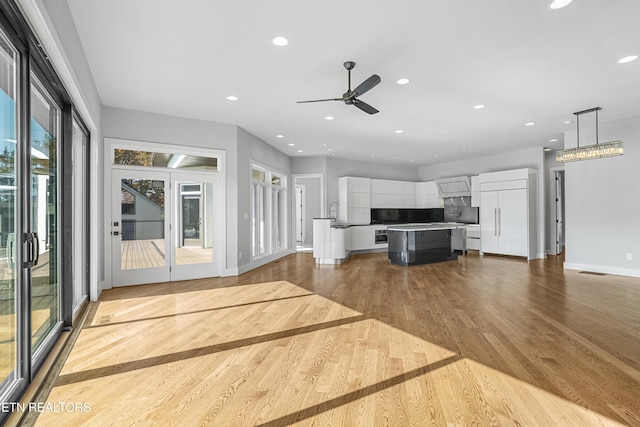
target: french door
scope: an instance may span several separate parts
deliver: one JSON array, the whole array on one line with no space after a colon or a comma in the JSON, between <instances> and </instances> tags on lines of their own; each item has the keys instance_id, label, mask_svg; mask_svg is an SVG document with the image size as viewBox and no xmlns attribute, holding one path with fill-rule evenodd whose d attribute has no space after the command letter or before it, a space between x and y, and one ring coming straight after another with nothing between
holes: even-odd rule
<instances>
[{"instance_id":1,"label":"french door","mask_svg":"<svg viewBox=\"0 0 640 427\"><path fill-rule=\"evenodd\" d=\"M111 235L112 245L112 286L121 286L220 276L220 265L218 244L219 210L219 183L217 174L160 171L144 169L114 169L112 171Z\"/></svg>"}]
</instances>

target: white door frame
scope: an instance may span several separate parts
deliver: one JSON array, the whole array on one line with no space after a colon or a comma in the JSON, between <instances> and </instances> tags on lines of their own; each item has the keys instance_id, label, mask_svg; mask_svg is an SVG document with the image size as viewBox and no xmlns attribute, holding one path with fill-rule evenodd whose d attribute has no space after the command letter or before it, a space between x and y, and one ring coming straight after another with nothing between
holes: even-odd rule
<instances>
[{"instance_id":1,"label":"white door frame","mask_svg":"<svg viewBox=\"0 0 640 427\"><path fill-rule=\"evenodd\" d=\"M552 255L557 255L561 252L558 252L556 243L557 235L557 226L556 219L557 221L556 204L555 200L556 198L556 185L555 178L556 172L561 171L565 172L565 182L566 180L566 173L564 167L553 167L549 169L549 195L547 200L549 201L548 205L547 214L549 218L549 233L548 238L552 238L550 248L549 250ZM566 231L566 225L563 217L563 235ZM566 197L564 193L562 197Z\"/></svg>"},{"instance_id":2,"label":"white door frame","mask_svg":"<svg viewBox=\"0 0 640 427\"><path fill-rule=\"evenodd\" d=\"M112 271L112 243L111 239L112 223L111 197L112 193L111 184L111 173L114 168L114 149L118 148L149 151L173 154L181 154L197 156L214 157L218 159L217 171L205 172L219 175L220 220L218 222L218 230L213 231L219 236L217 249L219 265L218 270L221 276L227 276L235 274L232 269L227 268L226 261L227 257L226 202L226 152L221 150L182 146L170 144L111 138L104 138L103 155L103 215L104 220L102 231L104 244L103 248L104 262L104 280L102 289L109 289L113 288ZM118 165L117 169L127 169L136 170L140 167ZM152 170L175 171L175 169L165 168L145 168Z\"/></svg>"}]
</instances>

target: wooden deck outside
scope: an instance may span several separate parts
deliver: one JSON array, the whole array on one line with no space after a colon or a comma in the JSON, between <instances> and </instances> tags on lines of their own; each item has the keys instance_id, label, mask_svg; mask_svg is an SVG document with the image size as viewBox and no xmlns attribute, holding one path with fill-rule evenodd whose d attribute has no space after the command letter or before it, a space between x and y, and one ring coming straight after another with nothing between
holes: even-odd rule
<instances>
[{"instance_id":1,"label":"wooden deck outside","mask_svg":"<svg viewBox=\"0 0 640 427\"><path fill-rule=\"evenodd\" d=\"M164 240L158 239L156 240L137 240L123 241L121 244L121 268L124 270L160 267L165 265ZM181 247L175 248L176 260L177 265L209 263L213 260L212 248Z\"/></svg>"},{"instance_id":2,"label":"wooden deck outside","mask_svg":"<svg viewBox=\"0 0 640 427\"><path fill-rule=\"evenodd\" d=\"M277 426L294 425L343 426L417 425L450 426L599 426L640 425L640 279L615 276L598 276L563 270L559 258L528 262L509 258L467 255L455 261L405 268L389 264L385 254L357 255L341 266L316 266L310 254L295 254L239 276L104 290L99 302L93 304L87 321L48 398L48 402L87 402L91 411L29 413L27 426L37 420L37 425L146 425Z\"/></svg>"}]
</instances>

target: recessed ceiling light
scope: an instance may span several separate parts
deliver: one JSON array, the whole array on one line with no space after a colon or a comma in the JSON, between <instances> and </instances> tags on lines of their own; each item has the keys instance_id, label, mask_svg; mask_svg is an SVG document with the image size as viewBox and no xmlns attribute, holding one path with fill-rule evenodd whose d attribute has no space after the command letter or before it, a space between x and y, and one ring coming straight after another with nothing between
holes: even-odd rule
<instances>
[{"instance_id":1,"label":"recessed ceiling light","mask_svg":"<svg viewBox=\"0 0 640 427\"><path fill-rule=\"evenodd\" d=\"M277 46L284 46L288 45L289 42L288 41L285 37L279 36L276 37L272 39L272 43Z\"/></svg>"},{"instance_id":2,"label":"recessed ceiling light","mask_svg":"<svg viewBox=\"0 0 640 427\"><path fill-rule=\"evenodd\" d=\"M334 120L334 117L332 116L326 116L325 119L328 120Z\"/></svg>"},{"instance_id":3,"label":"recessed ceiling light","mask_svg":"<svg viewBox=\"0 0 640 427\"><path fill-rule=\"evenodd\" d=\"M304 151L302 150L297 150L298 153L302 153Z\"/></svg>"},{"instance_id":4,"label":"recessed ceiling light","mask_svg":"<svg viewBox=\"0 0 640 427\"><path fill-rule=\"evenodd\" d=\"M288 146L293 146L291 147L295 146L295 143L289 143Z\"/></svg>"},{"instance_id":5,"label":"recessed ceiling light","mask_svg":"<svg viewBox=\"0 0 640 427\"><path fill-rule=\"evenodd\" d=\"M370 155L373 157L375 157L375 154Z\"/></svg>"},{"instance_id":6,"label":"recessed ceiling light","mask_svg":"<svg viewBox=\"0 0 640 427\"><path fill-rule=\"evenodd\" d=\"M333 149L329 148L328 151L331 152L332 150Z\"/></svg>"},{"instance_id":7,"label":"recessed ceiling light","mask_svg":"<svg viewBox=\"0 0 640 427\"><path fill-rule=\"evenodd\" d=\"M226 99L230 101L236 101L239 99L235 96L231 95L229 96L227 96Z\"/></svg>"},{"instance_id":8,"label":"recessed ceiling light","mask_svg":"<svg viewBox=\"0 0 640 427\"><path fill-rule=\"evenodd\" d=\"M332 153L332 156L335 156L335 153Z\"/></svg>"},{"instance_id":9,"label":"recessed ceiling light","mask_svg":"<svg viewBox=\"0 0 640 427\"><path fill-rule=\"evenodd\" d=\"M414 161L412 158L411 162L413 163Z\"/></svg>"},{"instance_id":10,"label":"recessed ceiling light","mask_svg":"<svg viewBox=\"0 0 640 427\"><path fill-rule=\"evenodd\" d=\"M571 124L574 122L571 120L567 120L562 123L566 124Z\"/></svg>"},{"instance_id":11,"label":"recessed ceiling light","mask_svg":"<svg viewBox=\"0 0 640 427\"><path fill-rule=\"evenodd\" d=\"M395 158L397 157L392 157L393 160L397 159Z\"/></svg>"},{"instance_id":12,"label":"recessed ceiling light","mask_svg":"<svg viewBox=\"0 0 640 427\"><path fill-rule=\"evenodd\" d=\"M278 138L284 138L284 135L279 134L275 136Z\"/></svg>"},{"instance_id":13,"label":"recessed ceiling light","mask_svg":"<svg viewBox=\"0 0 640 427\"><path fill-rule=\"evenodd\" d=\"M549 7L552 9L559 9L565 7L570 4L573 0L554 0L550 5Z\"/></svg>"},{"instance_id":14,"label":"recessed ceiling light","mask_svg":"<svg viewBox=\"0 0 640 427\"><path fill-rule=\"evenodd\" d=\"M462 149L462 152L466 152L466 149Z\"/></svg>"},{"instance_id":15,"label":"recessed ceiling light","mask_svg":"<svg viewBox=\"0 0 640 427\"><path fill-rule=\"evenodd\" d=\"M435 154L434 157L437 158L438 156L438 154Z\"/></svg>"},{"instance_id":16,"label":"recessed ceiling light","mask_svg":"<svg viewBox=\"0 0 640 427\"><path fill-rule=\"evenodd\" d=\"M395 130L395 133L398 134L399 134L403 133L403 130Z\"/></svg>"},{"instance_id":17,"label":"recessed ceiling light","mask_svg":"<svg viewBox=\"0 0 640 427\"><path fill-rule=\"evenodd\" d=\"M544 151L547 152L551 151L551 148L546 147L545 146Z\"/></svg>"},{"instance_id":18,"label":"recessed ceiling light","mask_svg":"<svg viewBox=\"0 0 640 427\"><path fill-rule=\"evenodd\" d=\"M397 80L397 84L400 85L404 85L409 83L409 79L405 78L400 78L402 79Z\"/></svg>"},{"instance_id":19,"label":"recessed ceiling light","mask_svg":"<svg viewBox=\"0 0 640 427\"><path fill-rule=\"evenodd\" d=\"M524 124L526 125L524 126L531 126L535 125L535 122L529 122Z\"/></svg>"},{"instance_id":20,"label":"recessed ceiling light","mask_svg":"<svg viewBox=\"0 0 640 427\"><path fill-rule=\"evenodd\" d=\"M622 58L617 62L621 64L622 64L631 62L637 59L638 59L638 55L633 55Z\"/></svg>"},{"instance_id":21,"label":"recessed ceiling light","mask_svg":"<svg viewBox=\"0 0 640 427\"><path fill-rule=\"evenodd\" d=\"M550 139L549 142L556 142L559 140L557 139L553 138L555 139Z\"/></svg>"},{"instance_id":22,"label":"recessed ceiling light","mask_svg":"<svg viewBox=\"0 0 640 427\"><path fill-rule=\"evenodd\" d=\"M477 104L479 105L476 105L472 108L477 109L484 109L485 107L485 105L481 104Z\"/></svg>"}]
</instances>

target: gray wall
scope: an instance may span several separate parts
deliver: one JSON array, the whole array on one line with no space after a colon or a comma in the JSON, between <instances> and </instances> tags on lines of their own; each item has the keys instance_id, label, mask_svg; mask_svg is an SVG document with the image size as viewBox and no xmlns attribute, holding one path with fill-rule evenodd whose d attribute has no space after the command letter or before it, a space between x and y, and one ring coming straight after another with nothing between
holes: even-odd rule
<instances>
[{"instance_id":1,"label":"gray wall","mask_svg":"<svg viewBox=\"0 0 640 427\"><path fill-rule=\"evenodd\" d=\"M625 143L623 156L568 163L565 166L566 216L566 246L565 267L609 273L640 276L640 174L637 169L640 164L640 116L632 119L606 124L600 124L600 142L619 140ZM580 129L580 146L594 143L588 139L589 134L595 135L595 131ZM576 131L565 133L565 147L574 147L576 143ZM626 253L633 253L633 261L626 261Z\"/></svg>"},{"instance_id":2,"label":"gray wall","mask_svg":"<svg viewBox=\"0 0 640 427\"><path fill-rule=\"evenodd\" d=\"M251 180L251 165L252 161L256 162L281 172L287 175L287 187L291 187L289 175L291 167L289 157L242 128L238 128L237 139L238 154L237 159L237 183L236 188L238 196L237 236L238 246L236 251L238 267L245 266L251 262L251 233L250 220L244 218L250 218L251 202L250 198ZM295 248L295 242L290 232L288 238L288 248ZM287 222L291 224L291 211L289 207ZM289 204L291 208L291 191L288 191Z\"/></svg>"},{"instance_id":3,"label":"gray wall","mask_svg":"<svg viewBox=\"0 0 640 427\"><path fill-rule=\"evenodd\" d=\"M545 239L547 234L545 224L546 201L545 180L545 158L542 146L529 149L511 152L497 155L421 167L419 171L420 180L428 181L440 178L459 176L472 176L482 173L524 168L531 168L538 170L537 194L538 244L538 256L544 256L546 246Z\"/></svg>"},{"instance_id":4,"label":"gray wall","mask_svg":"<svg viewBox=\"0 0 640 427\"><path fill-rule=\"evenodd\" d=\"M236 126L151 113L108 107L104 107L102 117L103 133L104 137L170 144L178 146L187 146L203 148L224 150L226 154L226 162L224 166L226 170L226 210L223 220L223 228L226 232L226 245L227 251L226 268L233 269L238 267L237 261L238 245L238 157L237 140L238 130ZM102 233L101 247L105 245L104 238L104 233Z\"/></svg>"}]
</instances>

